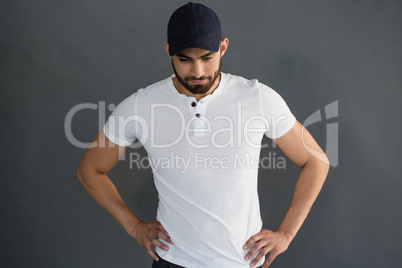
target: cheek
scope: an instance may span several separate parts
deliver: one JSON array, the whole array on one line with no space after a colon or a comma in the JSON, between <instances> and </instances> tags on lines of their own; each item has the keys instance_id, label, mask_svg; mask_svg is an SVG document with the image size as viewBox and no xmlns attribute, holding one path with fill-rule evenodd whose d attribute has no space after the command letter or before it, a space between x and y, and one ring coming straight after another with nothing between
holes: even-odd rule
<instances>
[{"instance_id":1,"label":"cheek","mask_svg":"<svg viewBox=\"0 0 402 268\"><path fill-rule=\"evenodd\" d=\"M185 64L178 63L178 65L176 62L175 66L176 70L180 76L186 76L188 72L189 67Z\"/></svg>"},{"instance_id":2,"label":"cheek","mask_svg":"<svg viewBox=\"0 0 402 268\"><path fill-rule=\"evenodd\" d=\"M214 61L212 62L211 62L204 67L206 72L210 75L212 75L218 70L219 66L219 61Z\"/></svg>"}]
</instances>

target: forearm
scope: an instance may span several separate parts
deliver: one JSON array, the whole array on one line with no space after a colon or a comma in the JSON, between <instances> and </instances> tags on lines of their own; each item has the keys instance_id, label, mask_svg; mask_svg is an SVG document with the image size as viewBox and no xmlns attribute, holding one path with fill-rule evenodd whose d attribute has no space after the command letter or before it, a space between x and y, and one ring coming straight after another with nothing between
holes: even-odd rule
<instances>
[{"instance_id":1,"label":"forearm","mask_svg":"<svg viewBox=\"0 0 402 268\"><path fill-rule=\"evenodd\" d=\"M292 240L302 225L319 193L328 173L329 166L320 161L314 161L306 164L302 169L296 184L292 202L290 207L285 216L285 217L278 230L285 232Z\"/></svg>"},{"instance_id":2,"label":"forearm","mask_svg":"<svg viewBox=\"0 0 402 268\"><path fill-rule=\"evenodd\" d=\"M126 231L131 235L133 235L133 230L138 224L142 222L131 210L125 203L122 199L115 186L106 174L101 173L97 172L90 172L80 171L76 174L80 182L89 194L94 198L97 203L101 206L119 222Z\"/></svg>"}]
</instances>

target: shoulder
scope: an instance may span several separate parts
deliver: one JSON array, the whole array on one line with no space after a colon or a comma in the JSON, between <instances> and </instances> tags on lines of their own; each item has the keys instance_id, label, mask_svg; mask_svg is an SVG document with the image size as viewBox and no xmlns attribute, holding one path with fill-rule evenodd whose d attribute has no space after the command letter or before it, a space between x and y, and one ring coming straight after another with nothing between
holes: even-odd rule
<instances>
[{"instance_id":1,"label":"shoulder","mask_svg":"<svg viewBox=\"0 0 402 268\"><path fill-rule=\"evenodd\" d=\"M257 79L248 79L240 76L227 73L225 75L224 73L225 81L225 89L226 95L229 94L235 99L250 100L254 99L255 98L259 99L259 83Z\"/></svg>"},{"instance_id":2,"label":"shoulder","mask_svg":"<svg viewBox=\"0 0 402 268\"><path fill-rule=\"evenodd\" d=\"M260 97L267 99L273 100L277 99L281 97L279 93L269 86L265 84L258 81L258 79L251 79L245 78L241 76L225 73L226 79L226 85L230 87L237 88L244 90L246 89L250 91L250 90L254 90L254 91L259 93Z\"/></svg>"},{"instance_id":3,"label":"shoulder","mask_svg":"<svg viewBox=\"0 0 402 268\"><path fill-rule=\"evenodd\" d=\"M132 113L137 107L139 103L143 103L149 100L154 100L158 96L159 96L168 90L165 89L168 87L168 78L163 80L162 80L143 88L138 89L137 91L128 96L120 102L114 110L122 114Z\"/></svg>"},{"instance_id":4,"label":"shoulder","mask_svg":"<svg viewBox=\"0 0 402 268\"><path fill-rule=\"evenodd\" d=\"M235 75L228 73L222 73L225 75L226 79L226 85L229 86L238 87L249 88L258 87L258 83L259 83L257 79L248 79L241 76Z\"/></svg>"},{"instance_id":5,"label":"shoulder","mask_svg":"<svg viewBox=\"0 0 402 268\"><path fill-rule=\"evenodd\" d=\"M167 78L142 88L138 89L138 90L127 97L120 102L119 106L125 107L127 108L136 106L139 102L143 102L149 100L154 100L163 95L168 91L167 89L169 86L169 79L171 79L172 78Z\"/></svg>"},{"instance_id":6,"label":"shoulder","mask_svg":"<svg viewBox=\"0 0 402 268\"><path fill-rule=\"evenodd\" d=\"M171 83L171 77L169 77L164 79L150 85L144 88L139 89L137 92L138 95L143 98L149 97L153 98L163 95L167 93Z\"/></svg>"},{"instance_id":7,"label":"shoulder","mask_svg":"<svg viewBox=\"0 0 402 268\"><path fill-rule=\"evenodd\" d=\"M271 107L277 109L289 109L285 100L277 91L266 85L262 83L259 83L260 97L263 105L267 107Z\"/></svg>"}]
</instances>

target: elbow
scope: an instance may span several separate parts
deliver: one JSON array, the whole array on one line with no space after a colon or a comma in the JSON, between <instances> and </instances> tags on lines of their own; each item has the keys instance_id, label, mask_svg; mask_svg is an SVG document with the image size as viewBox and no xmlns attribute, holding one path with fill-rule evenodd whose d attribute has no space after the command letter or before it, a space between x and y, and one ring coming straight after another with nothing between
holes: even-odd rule
<instances>
[{"instance_id":1,"label":"elbow","mask_svg":"<svg viewBox=\"0 0 402 268\"><path fill-rule=\"evenodd\" d=\"M76 171L76 176L78 180L82 183L84 180L82 169L81 165L79 165Z\"/></svg>"},{"instance_id":2,"label":"elbow","mask_svg":"<svg viewBox=\"0 0 402 268\"><path fill-rule=\"evenodd\" d=\"M324 161L321 161L322 163L323 168L325 172L325 174L328 174L330 167L330 162L326 154L324 154Z\"/></svg>"},{"instance_id":3,"label":"elbow","mask_svg":"<svg viewBox=\"0 0 402 268\"><path fill-rule=\"evenodd\" d=\"M325 180L329 171L330 167L330 163L328 158L325 153L323 153L318 156L320 157L314 156L310 157L308 161L306 161L302 167L302 168L307 167L315 169L316 174L318 174Z\"/></svg>"},{"instance_id":4,"label":"elbow","mask_svg":"<svg viewBox=\"0 0 402 268\"><path fill-rule=\"evenodd\" d=\"M76 176L80 183L85 187L89 186L94 178L95 178L99 175L106 174L98 170L94 167L92 165L84 164L81 161L76 171Z\"/></svg>"},{"instance_id":5,"label":"elbow","mask_svg":"<svg viewBox=\"0 0 402 268\"><path fill-rule=\"evenodd\" d=\"M80 164L77 169L76 174L76 176L81 185L82 185L87 191L90 185L88 170L85 168Z\"/></svg>"},{"instance_id":6,"label":"elbow","mask_svg":"<svg viewBox=\"0 0 402 268\"><path fill-rule=\"evenodd\" d=\"M328 173L330 167L330 163L328 158L326 154L324 153L323 153L318 157L314 157L310 160L314 163L313 165L320 169L320 170L326 174Z\"/></svg>"},{"instance_id":7,"label":"elbow","mask_svg":"<svg viewBox=\"0 0 402 268\"><path fill-rule=\"evenodd\" d=\"M89 179L91 178L89 178L87 169L81 165L81 162L78 167L76 172L76 176L79 182L88 192L91 187L89 186L91 185Z\"/></svg>"},{"instance_id":8,"label":"elbow","mask_svg":"<svg viewBox=\"0 0 402 268\"><path fill-rule=\"evenodd\" d=\"M329 172L330 167L330 163L328 158L325 153L324 155L324 159L322 159L318 160L316 165L318 166L319 171L318 171L321 176L322 180L325 181Z\"/></svg>"},{"instance_id":9,"label":"elbow","mask_svg":"<svg viewBox=\"0 0 402 268\"><path fill-rule=\"evenodd\" d=\"M330 166L330 162L325 152L317 152L314 154L312 154L307 162L307 163L309 162L314 163L315 166L320 166L323 170L327 170L328 171Z\"/></svg>"},{"instance_id":10,"label":"elbow","mask_svg":"<svg viewBox=\"0 0 402 268\"><path fill-rule=\"evenodd\" d=\"M88 171L87 167L86 167L80 162L77 168L76 172L76 176L80 183L84 185L85 183L86 185L86 179L88 176Z\"/></svg>"}]
</instances>

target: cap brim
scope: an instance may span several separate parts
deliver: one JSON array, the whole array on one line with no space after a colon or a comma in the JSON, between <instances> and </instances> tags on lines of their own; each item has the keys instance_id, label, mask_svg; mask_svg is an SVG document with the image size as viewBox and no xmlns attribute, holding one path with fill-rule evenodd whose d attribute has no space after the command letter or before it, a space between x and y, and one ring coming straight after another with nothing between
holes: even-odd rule
<instances>
[{"instance_id":1,"label":"cap brim","mask_svg":"<svg viewBox=\"0 0 402 268\"><path fill-rule=\"evenodd\" d=\"M191 48L198 48L213 52L215 52L219 51L220 39L219 37L199 36L194 36L196 37L191 37L176 39L172 39L168 40L169 46L169 52L170 56L173 56L182 51Z\"/></svg>"}]
</instances>

